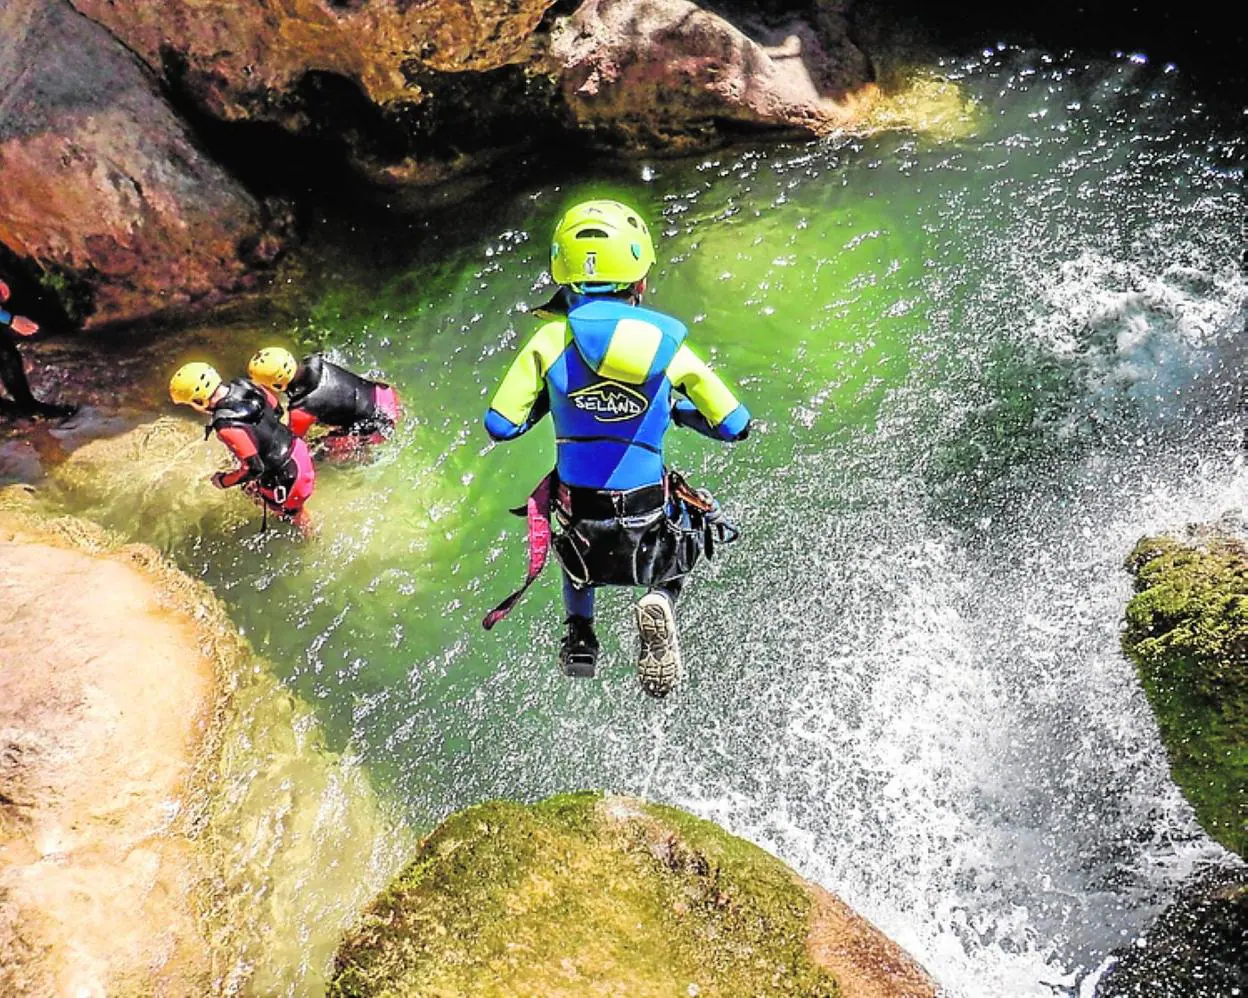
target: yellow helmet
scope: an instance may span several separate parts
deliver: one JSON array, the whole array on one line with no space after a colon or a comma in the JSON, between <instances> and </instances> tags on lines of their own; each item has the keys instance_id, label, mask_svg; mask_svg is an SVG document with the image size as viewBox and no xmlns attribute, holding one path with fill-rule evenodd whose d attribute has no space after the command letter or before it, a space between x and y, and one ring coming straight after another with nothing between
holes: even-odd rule
<instances>
[{"instance_id":1,"label":"yellow helmet","mask_svg":"<svg viewBox=\"0 0 1248 998\"><path fill-rule=\"evenodd\" d=\"M169 383L169 390L172 401L177 404L190 404L206 407L212 395L223 381L217 371L207 363L193 362L184 365L175 372Z\"/></svg>"},{"instance_id":2,"label":"yellow helmet","mask_svg":"<svg viewBox=\"0 0 1248 998\"><path fill-rule=\"evenodd\" d=\"M630 284L643 279L655 261L654 248L647 226L638 213L622 203L611 200L592 200L578 204L566 211L556 224L551 247L551 275L558 284Z\"/></svg>"},{"instance_id":3,"label":"yellow helmet","mask_svg":"<svg viewBox=\"0 0 1248 998\"><path fill-rule=\"evenodd\" d=\"M268 386L277 391L284 391L296 374L298 367L297 361L288 350L278 347L263 348L252 356L248 365L248 375L251 380Z\"/></svg>"}]
</instances>

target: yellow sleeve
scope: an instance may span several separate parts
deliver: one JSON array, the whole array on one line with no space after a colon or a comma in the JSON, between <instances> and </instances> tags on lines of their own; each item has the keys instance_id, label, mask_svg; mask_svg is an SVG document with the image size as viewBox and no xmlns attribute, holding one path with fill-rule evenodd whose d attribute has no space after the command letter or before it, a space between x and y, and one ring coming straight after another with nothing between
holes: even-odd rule
<instances>
[{"instance_id":1,"label":"yellow sleeve","mask_svg":"<svg viewBox=\"0 0 1248 998\"><path fill-rule=\"evenodd\" d=\"M519 426L525 423L534 404L543 390L546 373L571 340L571 330L565 318L541 326L524 346L511 365L496 391L490 407L510 422Z\"/></svg>"},{"instance_id":2,"label":"yellow sleeve","mask_svg":"<svg viewBox=\"0 0 1248 998\"><path fill-rule=\"evenodd\" d=\"M740 403L721 378L686 345L681 345L667 369L667 374L674 387L683 391L698 410L715 427L737 409Z\"/></svg>"}]
</instances>

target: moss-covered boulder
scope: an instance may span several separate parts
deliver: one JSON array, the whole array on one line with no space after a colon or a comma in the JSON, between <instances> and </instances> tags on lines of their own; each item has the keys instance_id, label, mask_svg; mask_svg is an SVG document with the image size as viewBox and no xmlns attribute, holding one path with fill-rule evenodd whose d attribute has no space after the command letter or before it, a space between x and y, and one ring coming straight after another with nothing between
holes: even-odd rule
<instances>
[{"instance_id":1,"label":"moss-covered boulder","mask_svg":"<svg viewBox=\"0 0 1248 998\"><path fill-rule=\"evenodd\" d=\"M423 844L415 860L367 910L339 948L329 994L337 996L432 995L520 996L779 996L873 998L934 996L934 985L903 951L825 891L804 882L773 856L707 822L673 808L589 792L561 795L533 805L494 800L449 817Z\"/></svg>"},{"instance_id":2,"label":"moss-covered boulder","mask_svg":"<svg viewBox=\"0 0 1248 998\"><path fill-rule=\"evenodd\" d=\"M1146 693L1155 713L1175 780L1190 801L1205 831L1242 856L1248 856L1248 545L1228 534L1196 529L1183 541L1166 538L1145 538L1135 547L1126 564L1135 576L1136 594L1127 607L1123 647L1137 666Z\"/></svg>"}]
</instances>

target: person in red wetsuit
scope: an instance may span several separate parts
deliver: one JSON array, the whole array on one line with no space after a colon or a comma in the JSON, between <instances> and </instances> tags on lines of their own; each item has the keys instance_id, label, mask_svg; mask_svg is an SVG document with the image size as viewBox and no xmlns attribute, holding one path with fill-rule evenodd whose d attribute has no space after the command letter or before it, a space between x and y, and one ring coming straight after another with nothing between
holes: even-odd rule
<instances>
[{"instance_id":1,"label":"person in red wetsuit","mask_svg":"<svg viewBox=\"0 0 1248 998\"><path fill-rule=\"evenodd\" d=\"M242 378L225 383L213 367L203 362L193 362L180 367L170 380L170 395L175 404L186 404L212 417L206 433L214 431L240 462L237 468L212 475L212 484L221 489L240 486L256 492L268 508L302 528L308 526L304 506L314 490L315 472L307 445L281 422L276 409L276 398L266 389Z\"/></svg>"},{"instance_id":2,"label":"person in red wetsuit","mask_svg":"<svg viewBox=\"0 0 1248 998\"><path fill-rule=\"evenodd\" d=\"M391 436L400 415L398 397L392 386L361 377L327 360L320 354L314 354L297 361L289 351L279 347L270 347L258 351L249 361L248 374L252 380L273 390L286 392L290 428L298 437L304 437L313 426L319 424L330 428L327 442L332 451L364 444L380 443Z\"/></svg>"}]
</instances>

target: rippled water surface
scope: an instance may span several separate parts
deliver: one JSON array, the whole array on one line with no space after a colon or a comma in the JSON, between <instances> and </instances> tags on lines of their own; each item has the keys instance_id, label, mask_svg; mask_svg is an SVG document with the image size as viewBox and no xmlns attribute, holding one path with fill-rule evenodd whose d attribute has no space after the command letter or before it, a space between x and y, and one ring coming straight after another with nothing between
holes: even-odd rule
<instances>
[{"instance_id":1,"label":"rippled water surface","mask_svg":"<svg viewBox=\"0 0 1248 998\"><path fill-rule=\"evenodd\" d=\"M180 563L206 576L291 687L314 707L334 746L358 753L419 829L471 801L597 786L680 804L764 845L850 902L918 956L954 997L1079 994L1112 949L1134 938L1197 865L1230 861L1204 837L1172 783L1144 698L1118 648L1118 622L1130 588L1120 562L1142 532L1179 526L1242 503L1245 480L1233 404L1244 362L1248 288L1238 269L1243 143L1196 104L1178 73L1130 59L1084 66L1004 49L945 67L979 102L980 133L946 144L905 134L724 153L697 163L652 164L628 182L534 187L499 207L494 220L433 240L410 266L366 273L347 259L296 336L397 384L413 419L369 467L324 469L313 504L322 534L302 546L280 531L192 537L173 546ZM673 430L671 460L717 492L745 529L745 540L696 578L681 606L688 683L664 704L642 698L633 673L628 593L608 593L599 605L607 661L598 682L565 681L554 664L561 615L554 571L494 633L481 631L480 616L519 582L524 558L520 522L507 514L554 459L549 430L494 449L479 425L483 409L543 297L548 228L570 198L604 192L632 198L661 232L651 303L689 321L692 341L738 388L756 415L756 433L733 449Z\"/></svg>"}]
</instances>

